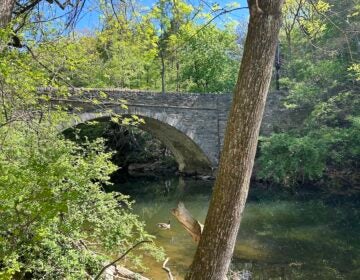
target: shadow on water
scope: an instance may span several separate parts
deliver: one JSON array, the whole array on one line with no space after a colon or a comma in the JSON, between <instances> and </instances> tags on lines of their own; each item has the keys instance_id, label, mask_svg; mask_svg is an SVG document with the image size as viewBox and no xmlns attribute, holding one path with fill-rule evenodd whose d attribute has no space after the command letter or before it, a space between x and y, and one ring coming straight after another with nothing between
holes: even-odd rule
<instances>
[{"instance_id":1,"label":"shadow on water","mask_svg":"<svg viewBox=\"0 0 360 280\"><path fill-rule=\"evenodd\" d=\"M253 188L250 193L239 234L232 263L232 269L245 271L252 275L252 279L360 279L360 216L359 203L336 204L325 202L313 194L290 195L284 192ZM190 237L170 213L170 209L174 208L179 201L183 201L186 206L199 221L204 222L209 202L213 182L208 182L179 178L171 178L164 180L136 180L113 187L118 191L128 194L136 201L134 210L147 225L147 231L157 236L157 243L165 249L167 255L170 259L169 266L177 279L182 279L194 255L196 247ZM143 273L152 279L167 279L165 273L161 269L161 264L146 258L146 264L150 269ZM171 221L171 229L163 231L158 229L156 223Z\"/></svg>"}]
</instances>

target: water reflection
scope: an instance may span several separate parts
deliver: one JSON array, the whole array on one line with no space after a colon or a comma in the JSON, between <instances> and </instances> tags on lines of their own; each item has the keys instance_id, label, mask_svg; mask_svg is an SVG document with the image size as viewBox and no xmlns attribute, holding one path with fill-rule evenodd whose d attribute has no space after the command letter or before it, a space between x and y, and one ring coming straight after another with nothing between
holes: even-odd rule
<instances>
[{"instance_id":1,"label":"water reflection","mask_svg":"<svg viewBox=\"0 0 360 280\"><path fill-rule=\"evenodd\" d=\"M281 193L273 193L255 188L250 193L232 262L232 269L250 273L254 279L360 279L360 212L356 203L335 205L324 202L313 194L295 197ZM162 246L170 259L169 266L177 279L182 279L190 263L195 252L196 246L190 237L170 213L170 209L176 207L178 201L183 201L186 206L199 221L204 222L211 192L212 182L197 181L180 178L172 178L167 180L149 181L135 181L116 187L121 191L131 195L136 201L134 208L135 212L146 222L148 231L156 235L158 244ZM165 273L161 269L161 265L147 258L147 264L151 269L143 274L153 279L167 279ZM159 230L155 224L171 220L171 230Z\"/></svg>"}]
</instances>

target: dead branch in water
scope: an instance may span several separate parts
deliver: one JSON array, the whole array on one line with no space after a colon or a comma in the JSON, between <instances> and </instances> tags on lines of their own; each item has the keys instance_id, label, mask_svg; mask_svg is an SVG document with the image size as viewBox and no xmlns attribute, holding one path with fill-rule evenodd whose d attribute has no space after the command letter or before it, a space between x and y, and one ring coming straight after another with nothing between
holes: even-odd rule
<instances>
[{"instance_id":1,"label":"dead branch in water","mask_svg":"<svg viewBox=\"0 0 360 280\"><path fill-rule=\"evenodd\" d=\"M179 202L177 208L172 209L171 212L182 225L185 229L192 237L195 242L199 242L201 234L203 229L203 225L191 215L191 213L187 210L182 202Z\"/></svg>"},{"instance_id":2,"label":"dead branch in water","mask_svg":"<svg viewBox=\"0 0 360 280\"><path fill-rule=\"evenodd\" d=\"M166 265L169 260L169 258L166 258L166 259L163 264L162 269L166 271L168 276L168 280L174 280L174 276L173 278L170 268L166 267Z\"/></svg>"}]
</instances>

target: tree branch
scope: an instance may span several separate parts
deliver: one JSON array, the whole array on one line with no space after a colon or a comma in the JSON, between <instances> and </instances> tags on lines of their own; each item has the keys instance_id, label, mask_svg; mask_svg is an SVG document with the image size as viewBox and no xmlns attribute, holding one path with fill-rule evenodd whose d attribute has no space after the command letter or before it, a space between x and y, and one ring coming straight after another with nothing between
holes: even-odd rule
<instances>
[{"instance_id":1,"label":"tree branch","mask_svg":"<svg viewBox=\"0 0 360 280\"><path fill-rule=\"evenodd\" d=\"M171 212L182 225L185 229L192 237L195 242L199 242L202 233L203 227L203 225L198 221L192 217L191 213L187 210L182 202L179 202L177 207L171 210Z\"/></svg>"},{"instance_id":2,"label":"tree branch","mask_svg":"<svg viewBox=\"0 0 360 280\"><path fill-rule=\"evenodd\" d=\"M33 52L32 50L29 46L25 45L24 46L29 52L34 60L41 66L49 72L51 73L62 80L63 82L71 88L74 89L74 86L67 81L67 80L56 73L40 61Z\"/></svg>"},{"instance_id":3,"label":"tree branch","mask_svg":"<svg viewBox=\"0 0 360 280\"><path fill-rule=\"evenodd\" d=\"M199 33L205 28L209 25L216 19L221 16L225 14L230 13L237 10L248 9L248 7L240 7L229 10L223 9L224 10L215 16L205 24L199 29L196 32L196 33L189 37L188 40L192 39L194 37Z\"/></svg>"},{"instance_id":4,"label":"tree branch","mask_svg":"<svg viewBox=\"0 0 360 280\"><path fill-rule=\"evenodd\" d=\"M345 31L341 28L330 18L324 13L318 10L318 9L315 4L314 4L312 0L309 0L309 1L311 5L317 13L323 17L329 22L341 33L342 33L346 41L347 47L349 52L350 60L352 61L354 60L353 57L351 48L349 39Z\"/></svg>"},{"instance_id":5,"label":"tree branch","mask_svg":"<svg viewBox=\"0 0 360 280\"><path fill-rule=\"evenodd\" d=\"M147 240L143 240L141 241L140 241L128 249L126 252L116 259L103 267L97 275L95 276L94 280L98 280L102 274L103 274L106 269L114 265L119 261L122 259L129 253L138 246L142 244L143 243L150 243L153 241Z\"/></svg>"},{"instance_id":6,"label":"tree branch","mask_svg":"<svg viewBox=\"0 0 360 280\"><path fill-rule=\"evenodd\" d=\"M22 6L22 7L19 11L15 11L14 14L17 15L17 16L22 14L32 9L38 4L42 1L40 0L36 0L34 1L28 5L26 6Z\"/></svg>"},{"instance_id":7,"label":"tree branch","mask_svg":"<svg viewBox=\"0 0 360 280\"><path fill-rule=\"evenodd\" d=\"M171 51L174 52L175 52L182 48L185 44L195 37L204 29L211 24L214 20L223 15L229 13L233 12L237 10L249 9L249 7L237 7L239 8L229 9L231 10L221 9L223 11L219 13L211 19L201 27L192 35L188 38L181 44L173 50Z\"/></svg>"},{"instance_id":8,"label":"tree branch","mask_svg":"<svg viewBox=\"0 0 360 280\"><path fill-rule=\"evenodd\" d=\"M166 265L169 260L169 258L166 258L166 259L163 264L162 267L163 270L167 272L168 280L174 280L174 278L171 272L170 268L166 267Z\"/></svg>"}]
</instances>

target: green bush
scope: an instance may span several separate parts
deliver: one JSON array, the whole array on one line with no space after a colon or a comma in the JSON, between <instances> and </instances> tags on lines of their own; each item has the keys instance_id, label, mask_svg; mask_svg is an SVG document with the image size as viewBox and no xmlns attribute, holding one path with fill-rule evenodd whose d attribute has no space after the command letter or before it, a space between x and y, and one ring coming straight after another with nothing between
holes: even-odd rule
<instances>
[{"instance_id":1,"label":"green bush","mask_svg":"<svg viewBox=\"0 0 360 280\"><path fill-rule=\"evenodd\" d=\"M274 134L269 137L261 139L259 156L257 160L258 168L257 177L260 179L268 180L288 186L293 186L299 183L314 182L318 179L337 179L334 177L338 177L350 186L356 186L356 180L359 176L358 165L360 158L360 123L359 118L353 117L348 120L350 124L348 128L335 128L325 127L315 129L311 129L304 135L286 133Z\"/></svg>"},{"instance_id":2,"label":"green bush","mask_svg":"<svg viewBox=\"0 0 360 280\"><path fill-rule=\"evenodd\" d=\"M0 148L0 214L1 218L0 229L0 279L11 279L16 275L25 275L37 279L84 279L91 275L96 275L105 262L124 251L137 241L153 238L144 231L143 224L131 211L131 203L126 196L116 193L105 193L102 188L109 183L109 176L116 168L110 161L111 154L104 151L103 139L79 145L58 135L56 131L47 127L39 128L35 131L24 125L18 125L9 129L0 131L6 136ZM139 256L130 255L127 259L132 264L139 264ZM150 251L159 252L149 247Z\"/></svg>"},{"instance_id":3,"label":"green bush","mask_svg":"<svg viewBox=\"0 0 360 280\"><path fill-rule=\"evenodd\" d=\"M275 134L268 138L264 138L261 142L261 148L260 157L258 158L259 170L257 177L261 179L270 180L289 186L293 185L299 182L303 183L308 180L312 180L321 177L326 165L325 164L327 145L322 141L308 136L302 137L293 136L285 133Z\"/></svg>"}]
</instances>

